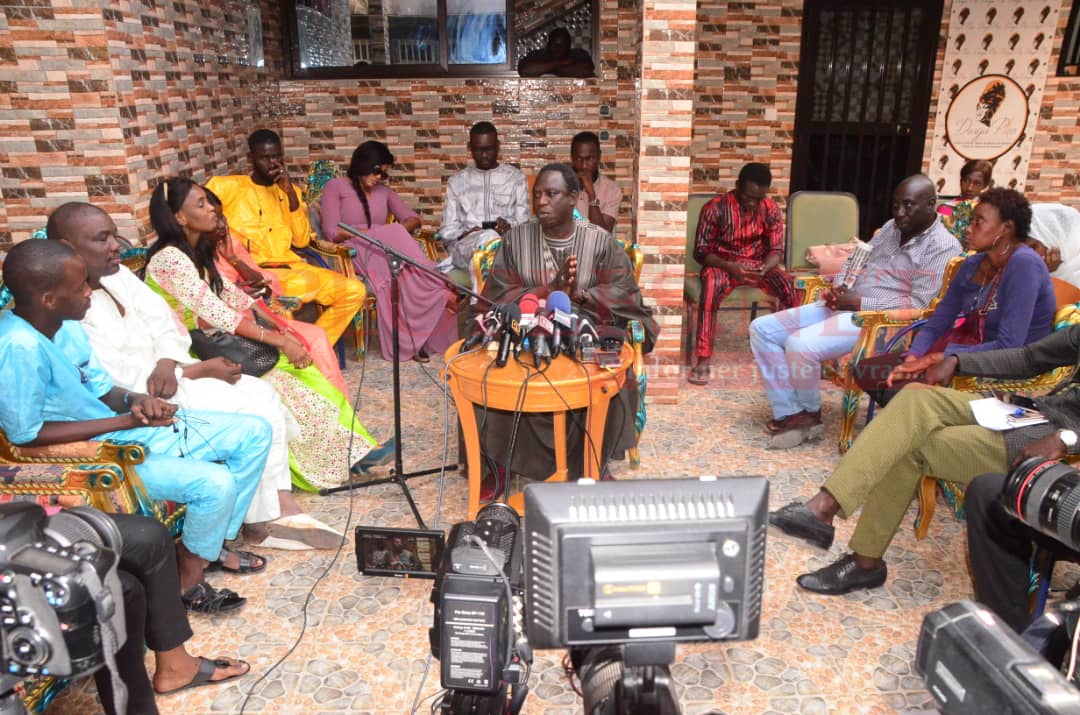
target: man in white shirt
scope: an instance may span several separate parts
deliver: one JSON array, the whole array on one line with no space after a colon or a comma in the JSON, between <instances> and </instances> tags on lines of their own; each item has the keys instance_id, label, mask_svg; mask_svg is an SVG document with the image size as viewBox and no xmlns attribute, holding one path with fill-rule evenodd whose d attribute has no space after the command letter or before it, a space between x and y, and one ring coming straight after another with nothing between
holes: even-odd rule
<instances>
[{"instance_id":1,"label":"man in white shirt","mask_svg":"<svg viewBox=\"0 0 1080 715\"><path fill-rule=\"evenodd\" d=\"M185 408L253 414L266 418L272 429L272 441L263 478L246 514L243 532L246 541L256 546L291 549L336 547L340 537L304 513L292 495L287 441L299 434L299 427L271 384L240 373L239 366L220 357L202 362L190 355L190 337L179 325L167 302L120 263L120 247L114 222L103 210L88 203L70 202L54 210L47 223L47 238L66 241L85 261L92 290L90 308L81 322L96 356L117 386L169 400Z\"/></svg>"},{"instance_id":2,"label":"man in white shirt","mask_svg":"<svg viewBox=\"0 0 1080 715\"><path fill-rule=\"evenodd\" d=\"M468 148L475 165L464 169L451 177L447 183L443 221L439 232L450 256L439 264L439 269L446 272L456 269L468 270L474 250L492 239L506 234L509 229L528 220L531 213L526 177L518 168L498 162L499 144L497 130L490 122L482 121L473 125L469 134Z\"/></svg>"}]
</instances>

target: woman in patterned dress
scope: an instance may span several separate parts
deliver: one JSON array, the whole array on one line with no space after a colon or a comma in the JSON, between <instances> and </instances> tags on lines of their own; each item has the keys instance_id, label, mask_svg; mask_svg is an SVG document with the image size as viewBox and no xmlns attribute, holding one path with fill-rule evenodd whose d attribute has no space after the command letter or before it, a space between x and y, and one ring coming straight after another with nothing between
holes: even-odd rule
<instances>
[{"instance_id":1,"label":"woman in patterned dress","mask_svg":"<svg viewBox=\"0 0 1080 715\"><path fill-rule=\"evenodd\" d=\"M217 228L217 211L200 185L186 178L164 179L151 196L150 219L159 238L148 253L147 283L167 299L188 329L209 326L275 346L282 352L276 366L262 377L275 387L301 427L301 435L290 443L290 461L294 485L308 491L340 485L348 479L349 467L355 474L388 460L394 449L391 441L379 445L360 423L344 395L320 373L302 342L292 333L258 325L255 314L272 324L272 318L249 296L230 282L223 281L215 265L216 243L210 237Z\"/></svg>"}]
</instances>

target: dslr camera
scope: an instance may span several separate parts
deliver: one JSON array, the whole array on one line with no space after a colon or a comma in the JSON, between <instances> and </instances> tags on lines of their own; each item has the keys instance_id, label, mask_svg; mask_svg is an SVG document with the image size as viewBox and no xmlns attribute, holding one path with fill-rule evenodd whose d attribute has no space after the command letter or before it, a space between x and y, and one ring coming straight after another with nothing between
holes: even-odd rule
<instances>
[{"instance_id":1,"label":"dslr camera","mask_svg":"<svg viewBox=\"0 0 1080 715\"><path fill-rule=\"evenodd\" d=\"M1067 678L1030 643L1069 642L1075 652L1080 602L1067 600L1019 636L999 621L992 611L966 600L926 615L918 642L915 666L944 715L960 715L1005 712L1027 715L1080 715L1080 695L1076 675ZM1009 473L1000 498L1006 511L1033 529L1076 551L1080 551L1080 473L1065 463L1029 457ZM1071 660L1079 654L1071 652Z\"/></svg>"},{"instance_id":2,"label":"dslr camera","mask_svg":"<svg viewBox=\"0 0 1080 715\"><path fill-rule=\"evenodd\" d=\"M113 661L113 656L126 639L122 590L117 573L121 536L114 523L105 514L87 507L70 508L49 518L38 504L11 503L0 505L0 660L3 670L0 700L0 714L26 712L12 689L23 678L50 676L73 678L88 674ZM126 705L126 689L114 676L113 683L117 711L124 712Z\"/></svg>"}]
</instances>

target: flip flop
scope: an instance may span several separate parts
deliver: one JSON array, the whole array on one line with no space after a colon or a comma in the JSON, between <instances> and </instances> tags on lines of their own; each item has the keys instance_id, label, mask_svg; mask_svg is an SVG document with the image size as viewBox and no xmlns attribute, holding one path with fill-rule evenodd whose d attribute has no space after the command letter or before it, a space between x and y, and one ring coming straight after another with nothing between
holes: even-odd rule
<instances>
[{"instance_id":1,"label":"flip flop","mask_svg":"<svg viewBox=\"0 0 1080 715\"><path fill-rule=\"evenodd\" d=\"M271 522L271 524L300 529L314 529L331 532L339 537L343 535L341 531L335 529L307 513L301 513L283 517Z\"/></svg>"},{"instance_id":2,"label":"flip flop","mask_svg":"<svg viewBox=\"0 0 1080 715\"><path fill-rule=\"evenodd\" d=\"M218 560L209 563L204 571L206 572L223 571L231 573L244 574L249 574L261 572L265 569L268 559L249 551L241 550L230 551L239 557L239 566L234 568L225 565L220 556ZM223 548L223 555L225 551Z\"/></svg>"},{"instance_id":3,"label":"flip flop","mask_svg":"<svg viewBox=\"0 0 1080 715\"><path fill-rule=\"evenodd\" d=\"M695 368L688 376L688 382L694 385L703 386L707 385L709 381L708 374L703 375L698 373Z\"/></svg>"},{"instance_id":4,"label":"flip flop","mask_svg":"<svg viewBox=\"0 0 1080 715\"><path fill-rule=\"evenodd\" d=\"M225 588L215 589L204 581L195 585L180 595L186 611L210 615L215 615L238 609L246 603L246 599L235 592Z\"/></svg>"},{"instance_id":5,"label":"flip flop","mask_svg":"<svg viewBox=\"0 0 1080 715\"><path fill-rule=\"evenodd\" d=\"M180 687L164 691L155 690L155 694L161 696L173 694L181 691L206 685L215 685L227 682L242 677L250 672L250 664L242 660L236 662L248 666L244 672L213 680L212 677L218 668L230 668L234 663L224 659L208 659L204 657L199 657L199 665L196 673L190 682Z\"/></svg>"},{"instance_id":6,"label":"flip flop","mask_svg":"<svg viewBox=\"0 0 1080 715\"><path fill-rule=\"evenodd\" d=\"M308 550L316 548L304 541L290 538L286 538L270 535L262 541L251 545L261 548L296 551L303 550Z\"/></svg>"}]
</instances>

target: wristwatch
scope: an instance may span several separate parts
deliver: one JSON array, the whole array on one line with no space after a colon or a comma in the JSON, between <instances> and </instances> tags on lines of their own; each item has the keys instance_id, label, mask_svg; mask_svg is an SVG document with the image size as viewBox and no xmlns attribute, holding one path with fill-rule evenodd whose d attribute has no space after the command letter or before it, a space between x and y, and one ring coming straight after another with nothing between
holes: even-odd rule
<instances>
[{"instance_id":1,"label":"wristwatch","mask_svg":"<svg viewBox=\"0 0 1080 715\"><path fill-rule=\"evenodd\" d=\"M595 199L591 201L590 200L589 205L590 207L594 207L598 208L600 207L600 203L599 199Z\"/></svg>"},{"instance_id":2,"label":"wristwatch","mask_svg":"<svg viewBox=\"0 0 1080 715\"><path fill-rule=\"evenodd\" d=\"M1071 450L1078 444L1078 435L1074 430L1058 430L1058 436L1061 442L1063 443L1067 450Z\"/></svg>"}]
</instances>

